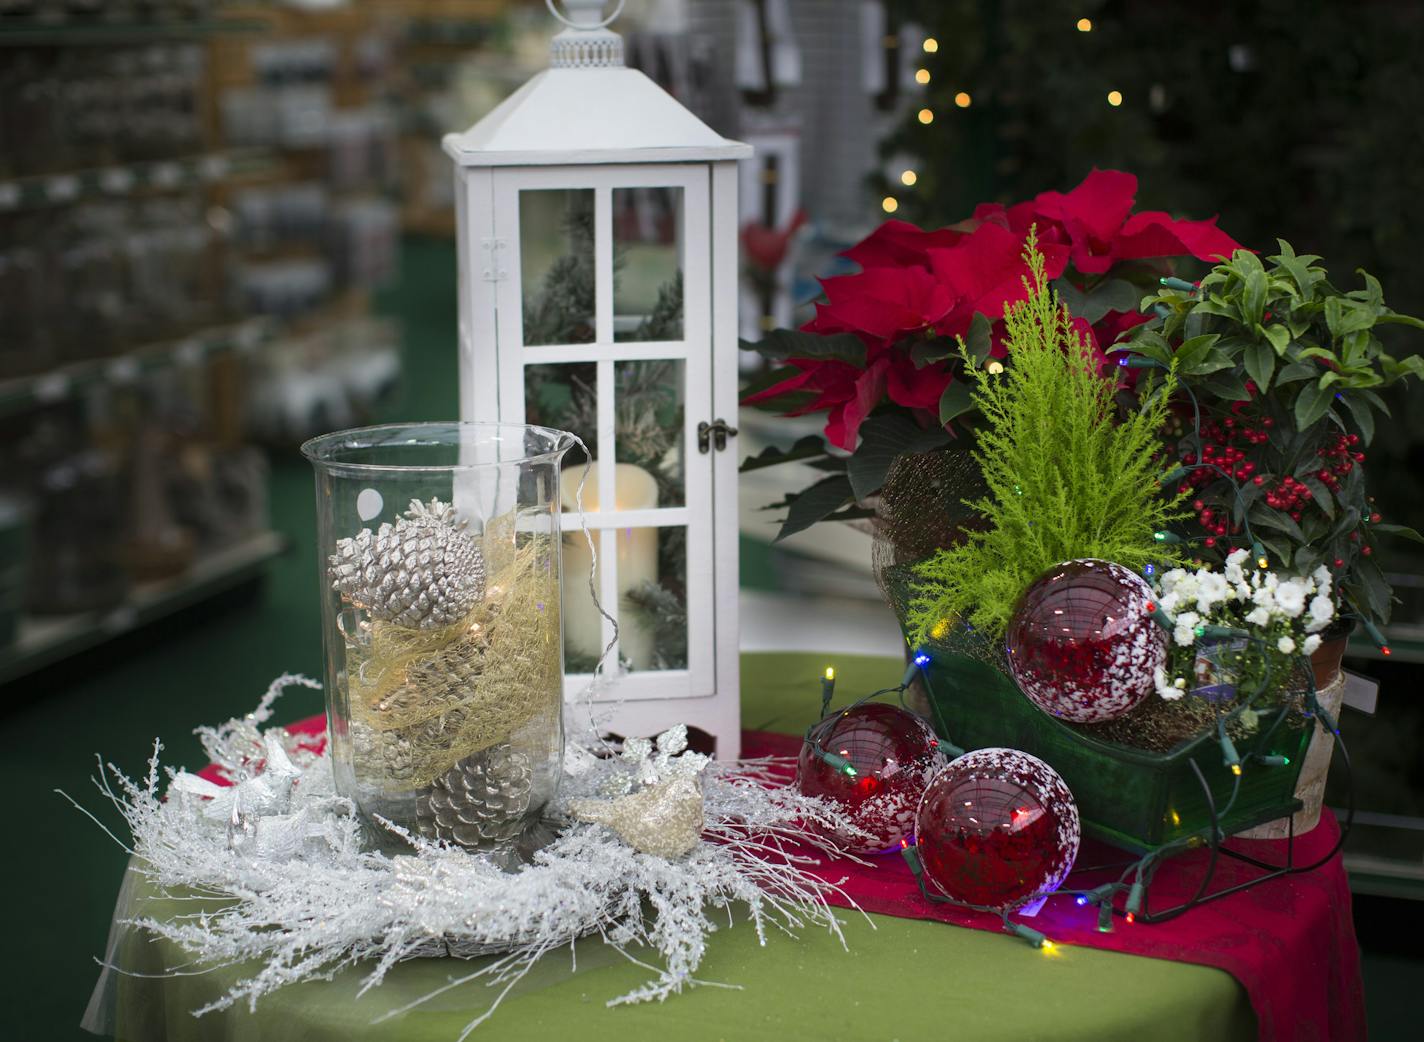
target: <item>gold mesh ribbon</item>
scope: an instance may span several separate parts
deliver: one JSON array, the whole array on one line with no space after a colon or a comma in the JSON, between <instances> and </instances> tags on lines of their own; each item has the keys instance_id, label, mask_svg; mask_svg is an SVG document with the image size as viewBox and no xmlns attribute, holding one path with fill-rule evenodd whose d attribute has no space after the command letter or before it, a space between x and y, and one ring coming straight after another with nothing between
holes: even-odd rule
<instances>
[{"instance_id":1,"label":"gold mesh ribbon","mask_svg":"<svg viewBox=\"0 0 1424 1042\"><path fill-rule=\"evenodd\" d=\"M560 712L562 696L558 590L552 542L548 535L515 535L512 523L487 526L485 538L489 575L485 597L460 621L433 631L373 621L362 640L349 640L347 661L352 722L371 744L372 767L410 789L426 786L465 757L499 743L536 716Z\"/></svg>"}]
</instances>

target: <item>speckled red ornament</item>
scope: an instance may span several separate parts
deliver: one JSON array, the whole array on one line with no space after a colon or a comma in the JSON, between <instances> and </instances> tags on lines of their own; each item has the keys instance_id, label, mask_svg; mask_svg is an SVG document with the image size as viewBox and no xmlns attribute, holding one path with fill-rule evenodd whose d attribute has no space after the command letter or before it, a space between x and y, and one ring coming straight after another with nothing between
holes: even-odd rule
<instances>
[{"instance_id":1,"label":"speckled red ornament","mask_svg":"<svg viewBox=\"0 0 1424 1042\"><path fill-rule=\"evenodd\" d=\"M929 781L946 761L935 734L920 717L896 705L870 702L844 710L827 719L818 734L822 749L845 758L856 771L853 777L817 756L808 740L803 746L798 760L797 787L802 794L832 799L846 809L853 823L870 833L872 838L845 836L835 837L843 848L854 853L874 853L895 847L914 829L915 811Z\"/></svg>"},{"instance_id":2,"label":"speckled red ornament","mask_svg":"<svg viewBox=\"0 0 1424 1042\"><path fill-rule=\"evenodd\" d=\"M1085 723L1107 721L1128 712L1154 690L1154 671L1166 664L1166 635L1148 613L1153 591L1141 577L1116 563L1089 559L1060 563L1029 586L1020 599L1008 629L1007 648L1010 671L1023 693L1044 711L1070 721Z\"/></svg>"},{"instance_id":3,"label":"speckled red ornament","mask_svg":"<svg viewBox=\"0 0 1424 1042\"><path fill-rule=\"evenodd\" d=\"M1057 888L1069 872L1078 852L1081 833L1076 803L1062 778L1045 762L1021 751L989 747L959 757L934 776L916 812L916 833L919 858L929 879L949 898L968 904L999 909L1019 905Z\"/></svg>"}]
</instances>

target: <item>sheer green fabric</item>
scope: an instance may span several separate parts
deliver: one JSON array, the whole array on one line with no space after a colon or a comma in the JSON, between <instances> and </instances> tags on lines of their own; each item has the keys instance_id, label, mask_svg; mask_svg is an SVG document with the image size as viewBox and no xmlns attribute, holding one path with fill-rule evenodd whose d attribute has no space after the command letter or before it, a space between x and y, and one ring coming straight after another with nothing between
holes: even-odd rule
<instances>
[{"instance_id":1,"label":"sheer green fabric","mask_svg":"<svg viewBox=\"0 0 1424 1042\"><path fill-rule=\"evenodd\" d=\"M713 935L698 978L728 987L697 987L664 1003L608 1009L604 1003L647 980L648 969L625 962L594 939L580 944L573 954L567 948L546 957L472 1037L482 1040L637 1038L826 1040L964 1038L979 1042L1039 1040L1253 1040L1256 1025L1244 992L1229 974L1210 968L1073 947L1045 956L1004 935L847 911L842 914L849 951L828 934L772 935L763 948L743 922ZM473 971L475 964L453 959L412 960L395 968L381 986L358 998L362 968L347 969L328 981L290 986L262 1000L254 1014L245 1005L195 1018L191 1012L217 998L251 968L195 973L180 950L133 931L117 931L109 957L127 973L112 976L111 1011L100 988L90 1023L107 1026L124 1042L248 1042L451 1041L497 997L495 991L477 984L458 987L406 1013L377 1024L378 1017ZM745 727L798 733L819 707L819 677L826 657L806 654L743 655L743 720ZM849 695L895 681L903 667L893 660L835 656L839 688ZM131 872L116 917L194 913L201 905L157 898ZM193 975L153 977L171 970Z\"/></svg>"}]
</instances>

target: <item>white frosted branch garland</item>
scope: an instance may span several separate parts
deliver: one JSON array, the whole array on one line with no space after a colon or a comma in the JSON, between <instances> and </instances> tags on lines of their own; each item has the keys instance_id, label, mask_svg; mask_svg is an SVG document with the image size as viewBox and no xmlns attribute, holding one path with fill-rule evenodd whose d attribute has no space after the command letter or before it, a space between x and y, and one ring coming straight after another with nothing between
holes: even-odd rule
<instances>
[{"instance_id":1,"label":"white frosted branch garland","mask_svg":"<svg viewBox=\"0 0 1424 1042\"><path fill-rule=\"evenodd\" d=\"M710 913L744 902L758 936L814 926L842 935L827 898L838 888L805 870L820 858L788 852L788 843L830 852L817 834L858 833L838 807L771 782L769 761L720 764L686 751L686 729L674 728L656 743L632 741L621 758L599 758L586 746L570 743L560 798L552 810L563 831L520 872L507 873L486 858L413 837L411 854L391 856L363 848L360 823L350 803L335 792L328 758L307 747L311 739L263 727L282 686L314 682L284 675L248 717L199 732L206 752L237 783L227 788L170 768L164 798L157 742L146 778L133 782L110 764L96 782L122 813L133 835L134 867L162 892L186 890L235 900L214 912L171 920L137 920L132 923L177 944L204 968L260 959L265 966L196 1014L256 1000L285 984L318 978L361 961L367 970L362 992L377 985L397 962L416 955L499 951L505 954L450 985L481 981L496 991L490 1007L463 1032L477 1027L542 954L582 935L597 935L633 960L631 949L645 945L663 960L644 987L609 1000L609 1005L663 999L692 984L714 924ZM638 852L601 825L567 822L569 800L613 797L679 774L701 775L706 825L702 840L688 856L671 860Z\"/></svg>"}]
</instances>

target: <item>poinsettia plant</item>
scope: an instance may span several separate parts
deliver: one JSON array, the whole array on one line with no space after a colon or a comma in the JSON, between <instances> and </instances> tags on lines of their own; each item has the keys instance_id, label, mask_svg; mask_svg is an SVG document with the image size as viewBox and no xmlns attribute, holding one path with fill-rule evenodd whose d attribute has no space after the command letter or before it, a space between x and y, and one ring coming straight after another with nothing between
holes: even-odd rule
<instances>
[{"instance_id":1,"label":"poinsettia plant","mask_svg":"<svg viewBox=\"0 0 1424 1042\"><path fill-rule=\"evenodd\" d=\"M1389 410L1379 391L1406 377L1424 375L1424 359L1387 353L1378 331L1389 324L1424 329L1424 321L1389 309L1378 281L1363 271L1360 289L1338 290L1314 255L1297 255L1288 242L1279 241L1279 253L1264 260L1244 250L1214 268L1198 285L1173 283L1147 298L1142 306L1154 316L1116 349L1124 362L1133 356L1164 366L1173 362L1182 387L1194 393L1196 403L1182 401L1182 428L1173 442L1180 464L1180 490L1190 492L1194 517L1182 532L1206 559L1220 560L1250 532L1276 567L1304 576L1323 566L1332 572L1335 590L1371 623L1388 622L1392 593L1374 556L1378 536L1389 534L1424 541L1414 529L1384 522L1368 494L1364 465L1378 414ZM1157 384L1157 370L1148 369L1137 390L1149 394Z\"/></svg>"},{"instance_id":2,"label":"poinsettia plant","mask_svg":"<svg viewBox=\"0 0 1424 1042\"><path fill-rule=\"evenodd\" d=\"M789 415L826 413L824 437L804 437L788 451L774 448L744 462L744 471L799 460L826 471L828 475L780 504L789 510L778 539L823 520L868 516L864 502L878 491L897 455L935 449L972 430L974 404L964 366L981 366L994 373L1011 362L1002 333L1005 307L1026 298L1029 282L1024 256L1027 237L1034 230L1047 275L1096 358L1107 368L1105 350L1128 330L1152 317L1136 311L1140 298L1185 256L1211 262L1229 257L1239 246L1210 220L1179 220L1159 211L1133 212L1138 180L1125 171L1095 170L1070 192L1047 191L1019 205L981 204L967 221L930 232L894 219L843 254L862 268L856 273L824 279L815 316L798 330L776 330L758 343L743 343L773 364L772 371L746 389L744 404L772 405ZM954 347L958 337L968 346L964 356Z\"/></svg>"}]
</instances>

